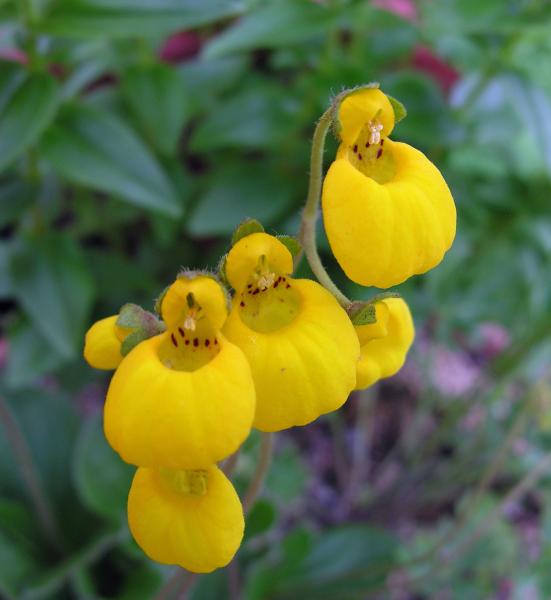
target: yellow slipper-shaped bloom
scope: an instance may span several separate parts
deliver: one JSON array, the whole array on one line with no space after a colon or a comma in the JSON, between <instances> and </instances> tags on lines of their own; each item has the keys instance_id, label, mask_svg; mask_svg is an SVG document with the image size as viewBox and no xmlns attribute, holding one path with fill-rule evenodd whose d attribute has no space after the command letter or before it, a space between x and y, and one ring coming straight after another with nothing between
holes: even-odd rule
<instances>
[{"instance_id":1,"label":"yellow slipper-shaped bloom","mask_svg":"<svg viewBox=\"0 0 551 600\"><path fill-rule=\"evenodd\" d=\"M449 188L438 170L421 152L406 144L392 141L387 137L391 132L394 124L393 109L388 99L379 89L364 89L346 96L339 107L339 116L341 145L324 181L322 197L323 219L330 245L337 260L349 278L362 285L387 288L401 283L413 275L423 273L438 265L454 240L456 224L456 210Z\"/></svg>"},{"instance_id":2,"label":"yellow slipper-shaped bloom","mask_svg":"<svg viewBox=\"0 0 551 600\"><path fill-rule=\"evenodd\" d=\"M128 519L131 532L137 543L151 559L161 563L178 565L187 570L198 573L206 573L227 565L235 554L242 540L244 529L244 518L241 503L231 483L217 467L213 466L203 471L177 471L140 468L136 472L128 498Z\"/></svg>"},{"instance_id":3,"label":"yellow slipper-shaped bloom","mask_svg":"<svg viewBox=\"0 0 551 600\"><path fill-rule=\"evenodd\" d=\"M167 327L166 332L140 343L122 361L111 381L104 410L104 430L109 442L125 461L141 466L180 469L194 469L205 468L235 452L250 432L255 407L255 393L250 368L242 351L227 340L219 331L228 313L225 294L220 285L209 276L181 277L166 291L161 304L161 313Z\"/></svg>"},{"instance_id":4,"label":"yellow slipper-shaped bloom","mask_svg":"<svg viewBox=\"0 0 551 600\"><path fill-rule=\"evenodd\" d=\"M356 389L364 389L372 385L379 380L396 374L403 365L414 338L414 325L410 311L406 303L400 298L389 298L376 303L376 323L355 327L360 341L361 355L357 367L357 378Z\"/></svg>"},{"instance_id":5,"label":"yellow slipper-shaped bloom","mask_svg":"<svg viewBox=\"0 0 551 600\"><path fill-rule=\"evenodd\" d=\"M238 241L229 252L226 262L226 276L236 291L233 308L223 330L226 336L243 350L251 366L257 394L257 404L254 426L263 431L275 431L298 425L305 425L323 414L337 409L344 403L355 384L355 373L359 352L358 338L347 315L330 293L313 280L292 280L293 262L290 252L277 238L263 233L254 233Z\"/></svg>"},{"instance_id":6,"label":"yellow slipper-shaped bloom","mask_svg":"<svg viewBox=\"0 0 551 600\"><path fill-rule=\"evenodd\" d=\"M98 369L109 370L116 369L122 360L121 345L125 338L131 330L115 325L119 315L114 315L96 322L87 332L85 338L84 357L91 366Z\"/></svg>"}]
</instances>

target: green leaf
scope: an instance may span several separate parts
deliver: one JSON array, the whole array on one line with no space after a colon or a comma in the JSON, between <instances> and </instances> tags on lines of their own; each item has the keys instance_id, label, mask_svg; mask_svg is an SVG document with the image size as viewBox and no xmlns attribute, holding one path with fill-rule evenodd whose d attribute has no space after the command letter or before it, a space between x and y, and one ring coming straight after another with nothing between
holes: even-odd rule
<instances>
[{"instance_id":1,"label":"green leaf","mask_svg":"<svg viewBox=\"0 0 551 600\"><path fill-rule=\"evenodd\" d=\"M233 234L231 244L234 245L241 239L255 233L265 232L264 228L260 222L254 219L246 219L238 225Z\"/></svg>"},{"instance_id":2,"label":"green leaf","mask_svg":"<svg viewBox=\"0 0 551 600\"><path fill-rule=\"evenodd\" d=\"M33 73L19 86L4 107L0 114L0 171L24 153L40 136L53 119L57 109L59 96L59 86L53 77L45 73Z\"/></svg>"},{"instance_id":3,"label":"green leaf","mask_svg":"<svg viewBox=\"0 0 551 600\"><path fill-rule=\"evenodd\" d=\"M18 389L34 383L38 377L51 372L59 367L66 361L65 357L55 350L41 332L26 319L22 320L8 330L9 351L5 371L5 381L7 386L12 389Z\"/></svg>"},{"instance_id":4,"label":"green leaf","mask_svg":"<svg viewBox=\"0 0 551 600\"><path fill-rule=\"evenodd\" d=\"M133 67L125 72L122 82L122 89L125 99L136 116L144 132L145 136L155 147L162 154L169 156L175 155L182 130L190 111L190 100L183 78L176 70L160 64Z\"/></svg>"},{"instance_id":5,"label":"green leaf","mask_svg":"<svg viewBox=\"0 0 551 600\"><path fill-rule=\"evenodd\" d=\"M199 124L190 141L190 148L195 152L210 152L212 159L216 161L219 154L214 151L229 147L242 148L274 148L286 135L290 122L285 100L281 88L263 85L259 82L253 89L247 89L231 97L227 101L212 109L205 120Z\"/></svg>"},{"instance_id":6,"label":"green leaf","mask_svg":"<svg viewBox=\"0 0 551 600\"><path fill-rule=\"evenodd\" d=\"M123 520L125 516L128 493L135 469L121 460L119 456L110 448L103 433L101 416L97 415L84 423L79 434L73 462L73 472L77 491L85 506L99 515L116 520Z\"/></svg>"},{"instance_id":7,"label":"green leaf","mask_svg":"<svg viewBox=\"0 0 551 600\"><path fill-rule=\"evenodd\" d=\"M15 223L24 213L28 208L32 202L34 194L33 186L23 180L17 179L12 179L0 182L0 228Z\"/></svg>"},{"instance_id":8,"label":"green leaf","mask_svg":"<svg viewBox=\"0 0 551 600\"><path fill-rule=\"evenodd\" d=\"M58 515L63 515L63 525L70 526L79 515L74 505L75 497L68 473L75 439L78 427L78 419L73 405L63 393L58 390L54 392L48 392L38 388L30 388L17 392L5 392L4 395L18 424L29 446L32 457L37 467L40 479ZM15 468L13 454L2 431L0 438L0 480L2 484L2 493L27 498L27 493Z\"/></svg>"},{"instance_id":9,"label":"green leaf","mask_svg":"<svg viewBox=\"0 0 551 600\"><path fill-rule=\"evenodd\" d=\"M18 598L19 594L30 578L36 576L40 569L39 558L40 549L33 538L36 531L36 525L29 513L21 503L8 500L0 499L0 592L3 597Z\"/></svg>"},{"instance_id":10,"label":"green leaf","mask_svg":"<svg viewBox=\"0 0 551 600\"><path fill-rule=\"evenodd\" d=\"M248 51L258 48L277 48L286 46L296 43L306 43L314 37L325 34L334 22L337 15L336 11L323 4L312 2L308 0L279 0L275 2L260 3L254 11L244 17L211 41L205 48L203 55L207 58L217 58L231 53Z\"/></svg>"},{"instance_id":11,"label":"green leaf","mask_svg":"<svg viewBox=\"0 0 551 600\"><path fill-rule=\"evenodd\" d=\"M243 219L246 216L271 225L283 216L292 203L293 197L293 188L273 172L262 172L258 169L252 168L250 164L225 168L209 177L209 187L192 212L187 223L187 231L194 236L207 236L231 234Z\"/></svg>"},{"instance_id":12,"label":"green leaf","mask_svg":"<svg viewBox=\"0 0 551 600\"><path fill-rule=\"evenodd\" d=\"M273 504L263 498L256 501L247 515L246 520L246 530L245 534L247 539L263 533L270 529L270 528L276 519L276 510Z\"/></svg>"},{"instance_id":13,"label":"green leaf","mask_svg":"<svg viewBox=\"0 0 551 600\"><path fill-rule=\"evenodd\" d=\"M39 22L39 29L47 33L75 38L114 38L143 36L160 37L172 32L200 27L239 14L243 7L243 3L235 0L56 0L46 18Z\"/></svg>"},{"instance_id":14,"label":"green leaf","mask_svg":"<svg viewBox=\"0 0 551 600\"><path fill-rule=\"evenodd\" d=\"M288 235L278 235L277 238L280 242L284 244L292 255L293 259L297 257L302 251L302 245L296 237Z\"/></svg>"},{"instance_id":15,"label":"green leaf","mask_svg":"<svg viewBox=\"0 0 551 600\"><path fill-rule=\"evenodd\" d=\"M402 120L407 116L407 111L404 105L399 101L391 96L387 95L387 97L391 104L394 112L395 124L399 123Z\"/></svg>"},{"instance_id":16,"label":"green leaf","mask_svg":"<svg viewBox=\"0 0 551 600\"><path fill-rule=\"evenodd\" d=\"M61 120L47 132L41 145L42 153L60 174L75 183L119 196L131 204L172 217L179 217L182 212L182 206L169 179L161 167L142 142L123 120L116 116L100 110L80 105L70 107L63 111Z\"/></svg>"},{"instance_id":17,"label":"green leaf","mask_svg":"<svg viewBox=\"0 0 551 600\"><path fill-rule=\"evenodd\" d=\"M19 248L14 249L10 264L10 272L14 295L36 328L59 354L66 358L73 358L81 348L85 328L88 322L94 293L92 281L86 267L79 249L69 237L57 234L49 234L27 239Z\"/></svg>"}]
</instances>

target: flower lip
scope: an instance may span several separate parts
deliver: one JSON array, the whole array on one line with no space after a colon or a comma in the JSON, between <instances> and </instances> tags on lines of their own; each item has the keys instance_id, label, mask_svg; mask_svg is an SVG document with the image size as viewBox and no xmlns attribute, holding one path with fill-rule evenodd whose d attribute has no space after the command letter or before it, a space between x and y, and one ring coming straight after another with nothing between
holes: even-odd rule
<instances>
[{"instance_id":1,"label":"flower lip","mask_svg":"<svg viewBox=\"0 0 551 600\"><path fill-rule=\"evenodd\" d=\"M178 277L174 283L168 288L161 302L161 315L169 330L179 326L193 331L199 319L207 318L213 329L220 330L228 314L228 306L225 292L220 283L211 275L193 274L188 275L184 273Z\"/></svg>"},{"instance_id":2,"label":"flower lip","mask_svg":"<svg viewBox=\"0 0 551 600\"><path fill-rule=\"evenodd\" d=\"M390 135L394 127L395 121L394 110L387 96L379 88L363 88L351 92L344 97L338 108L339 136L343 143L350 146L354 145L365 126L371 125L371 132L373 136L373 144L378 143L380 139Z\"/></svg>"},{"instance_id":3,"label":"flower lip","mask_svg":"<svg viewBox=\"0 0 551 600\"><path fill-rule=\"evenodd\" d=\"M249 235L239 240L228 253L226 263L226 275L233 288L238 292L242 292L257 272L258 287L270 287L279 275L287 276L294 271L293 258L286 246L275 237L262 232L258 232Z\"/></svg>"}]
</instances>

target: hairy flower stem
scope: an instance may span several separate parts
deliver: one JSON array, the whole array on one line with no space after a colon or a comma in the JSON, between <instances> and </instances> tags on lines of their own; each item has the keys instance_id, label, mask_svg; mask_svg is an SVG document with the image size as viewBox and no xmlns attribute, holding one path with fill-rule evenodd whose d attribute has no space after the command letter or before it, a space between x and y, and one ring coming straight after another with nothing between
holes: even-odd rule
<instances>
[{"instance_id":1,"label":"hairy flower stem","mask_svg":"<svg viewBox=\"0 0 551 600\"><path fill-rule=\"evenodd\" d=\"M316 227L318 216L323 177L323 156L326 137L333 118L333 110L331 106L322 116L318 122L313 137L310 164L309 188L306 203L302 215L300 234L300 238L307 259L311 269L318 280L329 292L333 294L340 304L345 307L350 304L350 300L342 293L329 276L322 263L317 249L316 236Z\"/></svg>"},{"instance_id":2,"label":"hairy flower stem","mask_svg":"<svg viewBox=\"0 0 551 600\"><path fill-rule=\"evenodd\" d=\"M20 474L26 487L39 523L45 536L54 548L61 553L63 549L62 539L59 529L40 481L39 475L33 460L31 453L24 436L5 399L0 395L0 421L4 428L7 440L19 469Z\"/></svg>"}]
</instances>

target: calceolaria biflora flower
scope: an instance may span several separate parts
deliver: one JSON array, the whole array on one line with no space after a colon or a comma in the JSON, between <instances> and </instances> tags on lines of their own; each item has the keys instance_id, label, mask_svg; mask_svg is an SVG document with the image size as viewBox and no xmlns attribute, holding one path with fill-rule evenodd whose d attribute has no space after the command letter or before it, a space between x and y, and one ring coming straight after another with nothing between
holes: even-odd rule
<instances>
[{"instance_id":1,"label":"calceolaria biflora flower","mask_svg":"<svg viewBox=\"0 0 551 600\"><path fill-rule=\"evenodd\" d=\"M450 191L438 169L419 151L404 143L394 142L388 137L394 128L395 116L393 105L387 96L378 88L363 88L345 95L337 107L336 124L341 143L336 158L325 177L322 196L323 220L331 248L338 262L349 278L362 285L387 288L401 283L413 275L424 273L437 265L451 245L455 236L456 218L455 206Z\"/></svg>"},{"instance_id":2,"label":"calceolaria biflora flower","mask_svg":"<svg viewBox=\"0 0 551 600\"><path fill-rule=\"evenodd\" d=\"M243 539L244 525L243 511L239 498L230 481L215 465L203 470L178 470L138 468L134 477L128 500L128 519L131 532L136 541L149 557L160 563L178 565L195 573L206 573L229 564Z\"/></svg>"},{"instance_id":3,"label":"calceolaria biflora flower","mask_svg":"<svg viewBox=\"0 0 551 600\"><path fill-rule=\"evenodd\" d=\"M257 394L257 402L254 426L262 431L275 431L311 422L322 414L336 410L345 402L356 381L356 365L359 355L359 343L350 319L332 295L319 284L310 280L292 278L293 259L287 247L275 237L262 232L248 235L236 242L227 256L225 267L227 279L236 291L232 310L223 330L228 339L240 347L250 363Z\"/></svg>"},{"instance_id":4,"label":"calceolaria biflora flower","mask_svg":"<svg viewBox=\"0 0 551 600\"><path fill-rule=\"evenodd\" d=\"M364 389L372 385L380 379L389 377L397 373L403 365L415 335L413 320L408 306L405 301L400 298L388 298L375 303L376 322L355 327L361 345L361 354L357 366L357 375L356 390Z\"/></svg>"},{"instance_id":5,"label":"calceolaria biflora flower","mask_svg":"<svg viewBox=\"0 0 551 600\"><path fill-rule=\"evenodd\" d=\"M337 124L341 145L324 181L322 199L324 221L333 254L349 277L360 284L389 287L436 266L452 243L455 231L455 207L449 191L437 168L415 148L389 140L400 106L374 86L341 94L334 110L323 114L313 138L310 187L301 225L301 243L317 281L293 278L293 254L302 248L296 239L267 235L259 223L248 219L236 230L232 247L220 266L221 278L235 290L230 310L229 296L219 280L204 272L182 272L156 302L156 316L133 304L124 305L118 314L95 323L86 334L84 356L93 367L116 370L110 384L104 410L104 429L108 441L125 461L138 466L128 498L128 520L134 538L151 559L202 574L229 564L240 545L244 529L243 509L233 485L215 464L236 452L254 426L267 433L305 424L340 407L354 389L364 389L401 369L415 334L409 307L394 293L385 293L366 301L350 301L331 280L320 259L315 240L323 164L323 146L330 123ZM262 444L263 451L246 497L248 505L266 468L269 444Z\"/></svg>"},{"instance_id":6,"label":"calceolaria biflora flower","mask_svg":"<svg viewBox=\"0 0 551 600\"><path fill-rule=\"evenodd\" d=\"M226 293L215 279L204 274L184 273L167 290L161 301L161 314L167 331L139 343L122 361L113 377L108 392L104 412L104 429L108 441L126 462L145 467L180 469L205 469L235 452L249 434L255 409L255 393L250 367L242 351L219 332L228 314Z\"/></svg>"}]
</instances>

